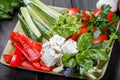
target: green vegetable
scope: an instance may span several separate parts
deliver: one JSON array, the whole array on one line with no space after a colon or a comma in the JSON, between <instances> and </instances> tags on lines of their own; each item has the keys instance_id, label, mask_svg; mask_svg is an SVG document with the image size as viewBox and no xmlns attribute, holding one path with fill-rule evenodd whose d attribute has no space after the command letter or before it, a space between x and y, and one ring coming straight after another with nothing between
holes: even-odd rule
<instances>
[{"instance_id":1,"label":"green vegetable","mask_svg":"<svg viewBox=\"0 0 120 80\"><path fill-rule=\"evenodd\" d=\"M39 22L45 27L50 30L51 28L47 25L49 24L46 24L40 16L28 5L27 8L32 18L38 21Z\"/></svg>"},{"instance_id":2,"label":"green vegetable","mask_svg":"<svg viewBox=\"0 0 120 80\"><path fill-rule=\"evenodd\" d=\"M35 24L37 28L41 33L42 36L48 40L50 37L51 36L47 33L50 31L36 20L34 18L33 21Z\"/></svg>"},{"instance_id":3,"label":"green vegetable","mask_svg":"<svg viewBox=\"0 0 120 80\"><path fill-rule=\"evenodd\" d=\"M79 21L79 17L77 15L72 17L70 17L68 13L66 13L61 16L60 17L58 21L57 21L52 29L53 30L49 33L54 34L60 34L58 35L62 36L66 38L71 35L77 33L78 33L79 30L81 26Z\"/></svg>"},{"instance_id":4,"label":"green vegetable","mask_svg":"<svg viewBox=\"0 0 120 80\"><path fill-rule=\"evenodd\" d=\"M21 26L27 36L36 41L40 41L38 37L37 39L37 37L32 31L29 27L28 25L20 15L18 13L18 19L20 20Z\"/></svg>"},{"instance_id":5,"label":"green vegetable","mask_svg":"<svg viewBox=\"0 0 120 80\"><path fill-rule=\"evenodd\" d=\"M48 16L50 15L45 12L40 8L39 7L39 6L33 3L29 3L29 6L42 18L51 28L53 26L56 21L55 19L50 16Z\"/></svg>"},{"instance_id":6,"label":"green vegetable","mask_svg":"<svg viewBox=\"0 0 120 80\"><path fill-rule=\"evenodd\" d=\"M85 33L81 35L78 39L77 44L78 50L82 51L83 50L90 48L92 44L93 40L93 38L91 34L89 33Z\"/></svg>"},{"instance_id":7,"label":"green vegetable","mask_svg":"<svg viewBox=\"0 0 120 80\"><path fill-rule=\"evenodd\" d=\"M76 65L76 61L74 57L73 57L69 54L64 54L61 59L62 59L62 61L65 67L75 67Z\"/></svg>"},{"instance_id":8,"label":"green vegetable","mask_svg":"<svg viewBox=\"0 0 120 80\"><path fill-rule=\"evenodd\" d=\"M60 15L61 17L61 13L60 13L46 5L42 2L39 0L30 0L34 3L37 4L40 9L41 9L50 16L57 21L59 18Z\"/></svg>"},{"instance_id":9,"label":"green vegetable","mask_svg":"<svg viewBox=\"0 0 120 80\"><path fill-rule=\"evenodd\" d=\"M29 27L34 33L39 39L41 35L41 34L33 22L30 15L28 11L25 7L21 7L20 9L23 16L25 20L29 26Z\"/></svg>"},{"instance_id":10,"label":"green vegetable","mask_svg":"<svg viewBox=\"0 0 120 80\"><path fill-rule=\"evenodd\" d=\"M19 8L21 5L21 0L0 0L0 20L5 19L12 19L15 11L18 9L19 9Z\"/></svg>"}]
</instances>

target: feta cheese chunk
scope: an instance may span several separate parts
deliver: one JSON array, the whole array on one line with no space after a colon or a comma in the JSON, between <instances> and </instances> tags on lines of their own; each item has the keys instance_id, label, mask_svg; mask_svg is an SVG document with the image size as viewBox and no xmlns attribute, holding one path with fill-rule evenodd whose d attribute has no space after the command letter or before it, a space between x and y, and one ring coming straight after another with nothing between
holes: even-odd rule
<instances>
[{"instance_id":1,"label":"feta cheese chunk","mask_svg":"<svg viewBox=\"0 0 120 80\"><path fill-rule=\"evenodd\" d=\"M78 52L77 47L77 43L71 39L67 40L63 46L61 47L63 48L61 48L64 53L67 53L73 55L77 53Z\"/></svg>"},{"instance_id":2,"label":"feta cheese chunk","mask_svg":"<svg viewBox=\"0 0 120 80\"><path fill-rule=\"evenodd\" d=\"M51 48L49 48L45 50L41 58L41 59L46 65L48 67L54 66L58 61L59 59L59 55L55 53L55 51Z\"/></svg>"},{"instance_id":3,"label":"feta cheese chunk","mask_svg":"<svg viewBox=\"0 0 120 80\"><path fill-rule=\"evenodd\" d=\"M50 39L51 46L61 46L64 42L66 39L65 38L58 35L55 35L51 38Z\"/></svg>"}]
</instances>

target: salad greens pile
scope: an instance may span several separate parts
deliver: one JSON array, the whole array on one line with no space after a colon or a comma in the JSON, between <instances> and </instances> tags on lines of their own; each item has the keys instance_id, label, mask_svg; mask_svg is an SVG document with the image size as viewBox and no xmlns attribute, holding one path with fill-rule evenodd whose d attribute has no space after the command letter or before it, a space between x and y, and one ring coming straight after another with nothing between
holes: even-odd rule
<instances>
[{"instance_id":1,"label":"salad greens pile","mask_svg":"<svg viewBox=\"0 0 120 80\"><path fill-rule=\"evenodd\" d=\"M13 18L13 13L14 15L15 10L19 9L21 5L21 0L0 0L0 20L5 19L9 19Z\"/></svg>"},{"instance_id":2,"label":"salad greens pile","mask_svg":"<svg viewBox=\"0 0 120 80\"><path fill-rule=\"evenodd\" d=\"M95 15L91 13L92 17L93 16L91 20L89 20L89 21L86 28L87 28L87 33L80 34L77 40L77 45L79 52L75 55L71 55L67 53L64 54L61 59L62 59L62 63L63 63L65 67L70 68L76 68L78 72L75 72L74 75L76 75L76 76L81 78L85 77L85 73L89 71L88 70L92 69L96 66L94 66L94 61L108 61L109 59L109 55L108 57L110 49L113 42L113 40L118 39L116 28L117 24L116 22L118 22L120 20L118 16L115 14L113 15L111 20L105 17L110 13L110 11L111 7L108 5L104 5L101 7L102 11L98 16L95 16ZM66 21L66 20L62 20L65 19L65 18L61 19L59 19L59 20L54 27L53 30L57 32L57 34L61 35L62 36L66 35L66 34L63 33L71 34L72 33L69 30L70 30L71 30L71 28L65 21ZM105 34L109 36L109 39L103 41L103 42L95 44L93 44L95 38L96 40L101 34ZM64 29L68 28L68 25L70 29L63 32L64 31L60 29L61 27L62 26L66 27ZM106 31L102 29L104 28L106 28L110 31ZM72 34L73 34L77 33L77 29L75 33L74 31ZM75 16L82 13L78 13L74 16L77 17ZM68 20L69 19L67 15L66 17L67 20ZM95 31L93 31L93 28L95 28ZM80 27L79 28L83 28L81 27ZM77 28L79 27L75 27ZM69 36L68 34L67 37L68 36ZM60 22L62 23L59 23ZM70 33L68 33L69 32L70 32Z\"/></svg>"},{"instance_id":3,"label":"salad greens pile","mask_svg":"<svg viewBox=\"0 0 120 80\"><path fill-rule=\"evenodd\" d=\"M59 34L60 36L62 36L66 38L69 36L75 33L78 33L79 29L80 29L81 25L79 21L80 18L78 17L78 15L76 15L72 17L70 17L68 12L63 13L63 15L59 17L59 20L55 24L51 32L52 34L54 33ZM52 33L52 32L54 32Z\"/></svg>"}]
</instances>

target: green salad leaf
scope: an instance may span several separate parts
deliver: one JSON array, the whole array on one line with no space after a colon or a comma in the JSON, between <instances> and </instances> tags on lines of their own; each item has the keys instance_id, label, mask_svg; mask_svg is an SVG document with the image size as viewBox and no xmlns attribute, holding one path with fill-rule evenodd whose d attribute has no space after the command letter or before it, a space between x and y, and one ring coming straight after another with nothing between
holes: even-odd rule
<instances>
[{"instance_id":1,"label":"green salad leaf","mask_svg":"<svg viewBox=\"0 0 120 80\"><path fill-rule=\"evenodd\" d=\"M76 15L72 17L70 17L68 13L63 14L62 17L61 15L59 19L55 24L51 32L49 33L54 34L60 34L58 35L62 36L66 38L71 35L77 33L78 33L79 30L81 26L80 22L78 21L79 19L80 18Z\"/></svg>"},{"instance_id":2,"label":"green salad leaf","mask_svg":"<svg viewBox=\"0 0 120 80\"><path fill-rule=\"evenodd\" d=\"M92 44L93 40L93 38L91 34L89 33L85 33L81 35L78 39L77 44L78 50L82 51L83 50L90 48Z\"/></svg>"}]
</instances>

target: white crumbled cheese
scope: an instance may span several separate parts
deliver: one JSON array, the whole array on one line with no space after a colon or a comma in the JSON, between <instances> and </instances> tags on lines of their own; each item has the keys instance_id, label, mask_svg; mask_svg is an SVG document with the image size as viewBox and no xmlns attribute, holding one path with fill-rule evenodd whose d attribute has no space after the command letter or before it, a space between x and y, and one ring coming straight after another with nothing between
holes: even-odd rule
<instances>
[{"instance_id":1,"label":"white crumbled cheese","mask_svg":"<svg viewBox=\"0 0 120 80\"><path fill-rule=\"evenodd\" d=\"M46 65L48 67L54 66L58 61L59 59L59 55L55 53L55 52L52 48L48 48L48 50L47 48L45 52L44 50L44 53L41 58L41 59Z\"/></svg>"},{"instance_id":2,"label":"white crumbled cheese","mask_svg":"<svg viewBox=\"0 0 120 80\"><path fill-rule=\"evenodd\" d=\"M65 38L58 35L54 35L50 40L51 46L61 46L64 42L66 39Z\"/></svg>"},{"instance_id":3,"label":"white crumbled cheese","mask_svg":"<svg viewBox=\"0 0 120 80\"><path fill-rule=\"evenodd\" d=\"M64 53L67 53L72 55L73 53L73 55L77 53L78 52L77 47L77 43L71 39L67 40L63 46L61 47L63 48L61 48Z\"/></svg>"},{"instance_id":4,"label":"white crumbled cheese","mask_svg":"<svg viewBox=\"0 0 120 80\"><path fill-rule=\"evenodd\" d=\"M56 65L61 66L62 65L61 56L65 53L74 54L78 52L77 47L77 43L75 41L71 40L71 39L66 41L66 39L58 35L55 35L51 38L49 38L51 39L43 44L43 48L41 52L42 53L42 57L41 60L45 63L47 67L50 67Z\"/></svg>"}]
</instances>

